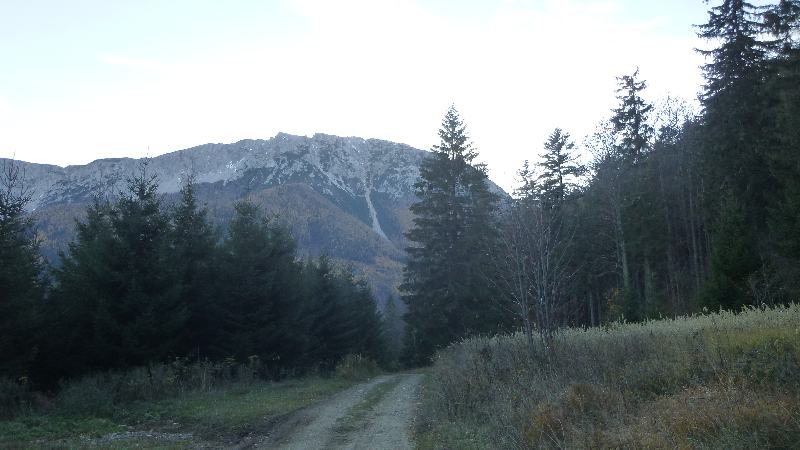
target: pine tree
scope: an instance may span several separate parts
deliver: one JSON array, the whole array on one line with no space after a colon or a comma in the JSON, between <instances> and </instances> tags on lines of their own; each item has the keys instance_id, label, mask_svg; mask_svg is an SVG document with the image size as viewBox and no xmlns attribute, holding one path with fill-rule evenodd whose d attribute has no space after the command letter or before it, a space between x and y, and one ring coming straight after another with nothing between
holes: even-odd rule
<instances>
[{"instance_id":1,"label":"pine tree","mask_svg":"<svg viewBox=\"0 0 800 450\"><path fill-rule=\"evenodd\" d=\"M780 0L778 4L772 5L764 12L764 25L776 39L776 43L782 56L790 58L797 55L798 49L798 29L800 29L800 0Z\"/></svg>"},{"instance_id":2,"label":"pine tree","mask_svg":"<svg viewBox=\"0 0 800 450\"><path fill-rule=\"evenodd\" d=\"M620 154L630 163L636 163L649 148L653 133L653 128L648 123L648 116L654 107L649 104L641 97L641 93L646 87L645 80L638 80L639 68L631 75L625 75L618 78L617 98L620 102L619 107L613 110L613 115L611 119L615 132L619 137L618 145Z\"/></svg>"},{"instance_id":3,"label":"pine tree","mask_svg":"<svg viewBox=\"0 0 800 450\"><path fill-rule=\"evenodd\" d=\"M107 324L117 328L106 330L109 342L119 342L121 353L127 357L127 364L140 364L162 360L168 356L174 356L187 313L186 306L181 301L178 281L170 259L170 226L168 217L163 210L156 176L147 174L146 162L138 173L128 181L128 191L119 197L110 217L116 239L114 248L116 257L112 262L112 267L116 268L119 282L116 299L111 291L106 299L113 322Z\"/></svg>"},{"instance_id":4,"label":"pine tree","mask_svg":"<svg viewBox=\"0 0 800 450\"><path fill-rule=\"evenodd\" d=\"M163 212L156 178L147 174L145 163L136 175L129 179L127 192L122 192L114 204L97 203L88 210L86 221L78 225L78 234L63 259L63 265L56 273L59 286L54 295L58 303L57 307L73 318L64 349L74 358L73 366L76 371L131 367L161 360L175 355L187 314L180 297L180 283L171 264L170 251L170 227L168 217Z\"/></svg>"},{"instance_id":5,"label":"pine tree","mask_svg":"<svg viewBox=\"0 0 800 450\"><path fill-rule=\"evenodd\" d=\"M739 200L750 225L760 229L764 226L769 199L775 196L776 182L768 170L763 131L767 126L764 113L767 97L760 94L767 74L767 57L776 47L776 42L759 39L768 29L763 20L764 9L742 0L723 0L719 6L710 9L708 23L699 26L699 37L719 43L715 49L698 51L711 60L702 67L707 84L701 98L705 110L703 118L704 132L702 163L709 195L707 207L712 217L716 215L716 199L731 195Z\"/></svg>"},{"instance_id":6,"label":"pine tree","mask_svg":"<svg viewBox=\"0 0 800 450\"><path fill-rule=\"evenodd\" d=\"M368 283L362 279L357 279L352 268L343 270L339 275L341 285L343 300L341 304L349 317L351 323L355 324L356 332L349 341L348 354L360 354L383 364L387 363L386 352L386 337L384 331L384 323L380 314Z\"/></svg>"},{"instance_id":7,"label":"pine tree","mask_svg":"<svg viewBox=\"0 0 800 450\"><path fill-rule=\"evenodd\" d=\"M61 378L109 368L108 353L113 351L96 330L98 324L100 311L106 309L107 293L115 289L117 282L115 270L110 263L114 257L114 236L110 221L112 205L96 197L87 209L84 220L76 222L76 236L68 245L67 253L60 253L61 266L55 270L56 287L53 292L46 319L49 333L39 371L48 375L46 382L53 384Z\"/></svg>"},{"instance_id":8,"label":"pine tree","mask_svg":"<svg viewBox=\"0 0 800 450\"><path fill-rule=\"evenodd\" d=\"M543 204L548 208L557 208L575 186L575 179L585 173L585 168L580 164L576 162L576 156L572 153L575 147L568 133L563 132L560 128L555 128L544 145L545 152L542 156L542 161L537 165L543 170L538 179L539 195ZM524 172L528 167L523 167Z\"/></svg>"},{"instance_id":9,"label":"pine tree","mask_svg":"<svg viewBox=\"0 0 800 450\"><path fill-rule=\"evenodd\" d=\"M36 339L38 315L43 299L43 283L41 278L43 267L38 244L31 221L25 215L24 207L30 200L30 193L25 189L23 175L20 171L20 167L12 162L3 160L0 176L0 376L11 376L15 379L29 375L28 370L33 359L37 355Z\"/></svg>"},{"instance_id":10,"label":"pine tree","mask_svg":"<svg viewBox=\"0 0 800 450\"><path fill-rule=\"evenodd\" d=\"M403 340L405 325L399 309L398 300L394 297L388 297L384 310L382 314L386 339L387 350L389 363L393 366L398 363L403 349Z\"/></svg>"},{"instance_id":11,"label":"pine tree","mask_svg":"<svg viewBox=\"0 0 800 450\"><path fill-rule=\"evenodd\" d=\"M407 320L406 361L412 364L423 364L438 349L461 337L501 329L508 324L507 314L498 306L496 296L486 279L489 255L497 241L496 213L498 197L489 190L485 166L473 163L477 155L469 140L465 126L455 108L451 106L444 118L439 132L440 144L433 147L432 154L421 164L419 181L414 186L419 201L409 208L415 216L413 228L405 235L414 245L408 249L409 258L405 268L403 286L404 300L408 306Z\"/></svg>"},{"instance_id":12,"label":"pine tree","mask_svg":"<svg viewBox=\"0 0 800 450\"><path fill-rule=\"evenodd\" d=\"M771 59L769 75L759 95L768 99L768 107L765 112L766 126L760 131L768 137L765 146L770 172L778 184L778 189L769 208L768 226L771 248L770 258L772 265L777 271L790 298L796 298L800 293L800 240L797 235L800 228L800 144L800 43L797 38L800 34L800 0L782 0L765 12L765 23L779 45L780 51Z\"/></svg>"},{"instance_id":13,"label":"pine tree","mask_svg":"<svg viewBox=\"0 0 800 450\"><path fill-rule=\"evenodd\" d=\"M172 228L171 239L171 254L172 266L180 283L180 302L187 307L188 314L187 321L182 333L182 341L179 345L182 354L192 354L198 357L220 358L226 356L220 347L221 339L220 328L223 309L220 299L214 292L218 275L217 235L208 221L206 209L198 206L194 188L194 177L189 175L180 192L180 200L171 213Z\"/></svg>"},{"instance_id":14,"label":"pine tree","mask_svg":"<svg viewBox=\"0 0 800 450\"><path fill-rule=\"evenodd\" d=\"M229 225L227 237L222 246L218 296L224 299L225 312L223 328L226 334L224 338L226 352L242 361L255 354L266 364L268 370L283 368L289 365L301 349L302 330L295 330L294 323L301 299L298 287L300 269L295 259L295 244L286 228L277 223L275 218L265 218L256 204L246 200L235 204L235 214Z\"/></svg>"},{"instance_id":15,"label":"pine tree","mask_svg":"<svg viewBox=\"0 0 800 450\"><path fill-rule=\"evenodd\" d=\"M703 297L707 303L716 297L707 292L716 289L718 297L731 294L731 300L718 299L724 307L733 307L742 303L743 294L736 294L748 281L742 277L749 276L749 262L765 258L752 258L747 249L748 259L738 264L719 262L719 255L730 254L731 250L746 245L750 248L767 248L767 218L770 205L780 196L778 179L770 170L769 162L773 144L768 133L771 120L767 111L771 95L763 90L770 71L768 60L770 54L777 49L775 41L767 41L762 38L768 30L764 20L766 9L741 0L723 0L720 5L710 9L708 23L699 26L698 36L719 43L715 49L700 51L710 60L703 68L706 84L701 100L704 108L702 138L701 162L705 192L705 208L708 222L719 224L710 231L712 244L709 281ZM735 199L737 213L720 201L726 199ZM746 232L738 226L740 213L743 227L750 229ZM745 237L759 242L740 243Z\"/></svg>"},{"instance_id":16,"label":"pine tree","mask_svg":"<svg viewBox=\"0 0 800 450\"><path fill-rule=\"evenodd\" d=\"M759 268L761 264L755 244L755 237L752 229L747 223L743 210L735 198L730 197L723 200L719 218L715 226L712 252L710 258L710 277L700 295L702 305L712 309L738 309L743 306L751 303L752 297L748 284L749 279Z\"/></svg>"},{"instance_id":17,"label":"pine tree","mask_svg":"<svg viewBox=\"0 0 800 450\"><path fill-rule=\"evenodd\" d=\"M317 261L306 265L307 274L304 281L309 296L308 315L313 318L309 328L311 340L309 355L310 363L327 370L333 369L338 361L353 351L353 347L358 335L358 325L356 317L348 307L347 303L348 299L347 294L332 262L326 255L322 255Z\"/></svg>"},{"instance_id":18,"label":"pine tree","mask_svg":"<svg viewBox=\"0 0 800 450\"><path fill-rule=\"evenodd\" d=\"M774 48L774 43L759 41L758 36L767 30L762 20L762 9L744 0L723 0L721 4L710 9L708 22L698 26L698 36L704 39L720 41L721 45L713 50L697 50L705 56L712 58L712 62L705 64L703 70L706 80L705 92L702 97L705 106L712 109L721 106L715 103L728 93L737 91L745 85L752 85L764 67L763 63L769 51Z\"/></svg>"}]
</instances>

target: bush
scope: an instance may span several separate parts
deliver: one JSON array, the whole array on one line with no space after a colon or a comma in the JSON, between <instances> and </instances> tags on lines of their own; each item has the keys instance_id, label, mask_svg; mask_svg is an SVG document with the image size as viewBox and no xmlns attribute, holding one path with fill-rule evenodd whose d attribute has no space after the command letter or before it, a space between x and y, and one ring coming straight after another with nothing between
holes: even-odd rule
<instances>
[{"instance_id":1,"label":"bush","mask_svg":"<svg viewBox=\"0 0 800 450\"><path fill-rule=\"evenodd\" d=\"M108 377L98 376L86 377L64 385L56 398L56 404L60 413L79 416L107 416L113 413L115 401L115 388L108 383Z\"/></svg>"},{"instance_id":2,"label":"bush","mask_svg":"<svg viewBox=\"0 0 800 450\"><path fill-rule=\"evenodd\" d=\"M219 362L203 361L191 362L186 358L177 358L168 363L159 364L122 371L109 371L62 382L59 390L52 403L41 394L29 392L27 383L0 377L0 418L11 418L31 409L50 409L54 407L56 413L66 415L102 417L110 417L119 405L142 401L152 401L176 396L193 391L208 391L237 384L245 386L253 383L264 371L258 357L249 357L246 363L237 363L231 358ZM356 369L363 371L366 363L362 362L363 367Z\"/></svg>"},{"instance_id":3,"label":"bush","mask_svg":"<svg viewBox=\"0 0 800 450\"><path fill-rule=\"evenodd\" d=\"M335 373L336 377L347 380L361 380L375 376L381 372L380 368L376 362L359 354L351 354L342 359L335 367Z\"/></svg>"},{"instance_id":4,"label":"bush","mask_svg":"<svg viewBox=\"0 0 800 450\"><path fill-rule=\"evenodd\" d=\"M0 418L8 418L12 417L20 412L30 406L32 395L27 384L24 379L16 381L7 377L0 377Z\"/></svg>"}]
</instances>

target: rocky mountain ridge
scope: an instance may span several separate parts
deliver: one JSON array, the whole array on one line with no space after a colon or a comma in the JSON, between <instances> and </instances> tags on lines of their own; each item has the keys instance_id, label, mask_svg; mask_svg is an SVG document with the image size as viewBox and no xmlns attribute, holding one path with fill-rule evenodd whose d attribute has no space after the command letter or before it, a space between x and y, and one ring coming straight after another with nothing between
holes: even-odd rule
<instances>
[{"instance_id":1,"label":"rocky mountain ridge","mask_svg":"<svg viewBox=\"0 0 800 450\"><path fill-rule=\"evenodd\" d=\"M371 282L377 294L382 297L395 294L400 279L407 243L403 234L411 225L412 218L408 208L415 198L412 188L418 177L419 165L428 153L405 145L382 140L319 134L309 137L280 133L269 140L244 140L231 144L207 144L146 159L146 171L158 177L160 190L169 203L190 174L194 175L199 198L206 204L212 219L223 229L231 215L235 201L247 197L261 204L267 213L276 215L292 229L301 255L314 256L325 253L354 268ZM72 237L75 218L80 218L87 204L96 196L112 198L125 189L126 179L142 167L142 160L130 158L96 160L88 164L63 167L14 161L24 172L27 187L33 196L28 208L38 223L45 253L52 259Z\"/></svg>"}]
</instances>

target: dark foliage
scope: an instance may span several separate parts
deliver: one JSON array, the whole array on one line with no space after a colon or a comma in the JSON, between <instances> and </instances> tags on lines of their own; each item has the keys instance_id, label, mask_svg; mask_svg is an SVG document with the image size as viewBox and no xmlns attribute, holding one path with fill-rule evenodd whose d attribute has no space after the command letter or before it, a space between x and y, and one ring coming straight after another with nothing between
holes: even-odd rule
<instances>
[{"instance_id":1,"label":"dark foliage","mask_svg":"<svg viewBox=\"0 0 800 450\"><path fill-rule=\"evenodd\" d=\"M409 257L404 273L403 298L408 307L407 316L406 362L410 364L424 364L433 353L456 339L480 333L496 332L505 328L509 323L506 311L496 302L497 294L486 278L490 253L495 251L497 232L497 195L489 191L485 166L473 162L477 155L469 140L466 129L455 108L451 107L446 113L439 131L440 144L433 147L431 156L423 162L420 168L420 180L414 185L419 201L410 207L415 216L413 228L406 235L413 245L407 249Z\"/></svg>"}]
</instances>

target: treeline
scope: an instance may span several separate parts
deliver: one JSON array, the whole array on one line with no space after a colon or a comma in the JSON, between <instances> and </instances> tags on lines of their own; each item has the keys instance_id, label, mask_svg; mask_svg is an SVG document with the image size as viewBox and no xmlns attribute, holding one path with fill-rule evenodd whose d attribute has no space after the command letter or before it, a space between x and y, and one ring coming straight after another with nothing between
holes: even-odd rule
<instances>
[{"instance_id":1,"label":"treeline","mask_svg":"<svg viewBox=\"0 0 800 450\"><path fill-rule=\"evenodd\" d=\"M725 0L710 9L708 23L698 26L698 34L718 46L706 51L705 81L699 113L674 98L653 106L642 95L647 86L638 71L618 78L618 105L579 149L566 131L554 129L536 163L520 169L518 187L507 204L488 190L485 166L472 163L476 155L457 111L450 109L440 129L441 143L423 166L416 192L420 201L411 209L417 216L408 237L412 244L403 287L409 310L406 355L408 363L422 364L438 349L462 337L523 327L532 341L538 335L546 344L555 329L564 325L593 326L623 318L628 321L761 304L794 302L800 292L800 32L800 1L786 0L762 8L740 0ZM577 151L593 155L589 164L580 164Z\"/></svg>"},{"instance_id":2,"label":"treeline","mask_svg":"<svg viewBox=\"0 0 800 450\"><path fill-rule=\"evenodd\" d=\"M178 203L167 206L157 191L157 179L147 175L145 164L128 182L127 190L113 201L96 200L87 210L84 219L76 224L76 237L61 256L61 266L47 269L39 252L33 224L22 211L29 198L17 166L5 165L0 206L0 375L46 387L53 386L58 380L94 372L146 366L176 358L218 361L225 359L251 363L267 379L314 370L330 370L347 354L358 354L380 361L386 356L382 320L367 284L323 257L316 260L299 261L291 234L274 218L266 218L258 206L246 200L238 202L224 237L210 224L194 193L191 179L183 186Z\"/></svg>"}]
</instances>

